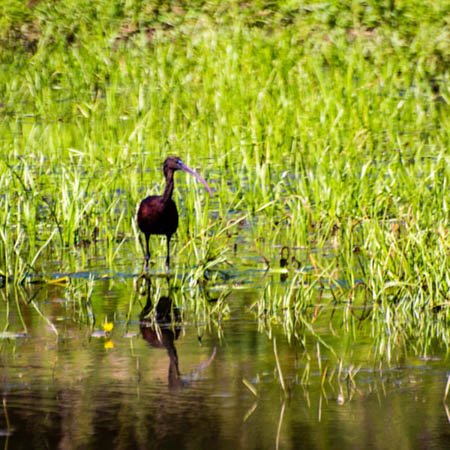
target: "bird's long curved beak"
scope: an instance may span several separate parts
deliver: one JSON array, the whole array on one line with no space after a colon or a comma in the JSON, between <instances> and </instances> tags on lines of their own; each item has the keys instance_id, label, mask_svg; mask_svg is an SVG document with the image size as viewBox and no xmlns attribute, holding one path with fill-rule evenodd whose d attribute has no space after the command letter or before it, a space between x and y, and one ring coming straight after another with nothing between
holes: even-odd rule
<instances>
[{"instance_id":1,"label":"bird's long curved beak","mask_svg":"<svg viewBox=\"0 0 450 450\"><path fill-rule=\"evenodd\" d=\"M213 192L212 190L204 179L196 172L192 169L187 166L183 163L180 166L181 169L186 172L192 175L200 182L204 185L210 196L211 197L213 196Z\"/></svg>"}]
</instances>

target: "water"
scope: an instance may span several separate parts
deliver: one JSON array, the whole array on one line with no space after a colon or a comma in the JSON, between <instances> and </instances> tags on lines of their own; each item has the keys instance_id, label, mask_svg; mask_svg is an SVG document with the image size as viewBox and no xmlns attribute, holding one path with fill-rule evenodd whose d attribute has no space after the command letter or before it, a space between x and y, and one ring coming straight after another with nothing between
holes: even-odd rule
<instances>
[{"instance_id":1,"label":"water","mask_svg":"<svg viewBox=\"0 0 450 450\"><path fill-rule=\"evenodd\" d=\"M176 279L170 292L165 278L153 277L151 291L145 283L138 289L135 276L110 276L91 280L73 275L67 285L33 285L23 288L3 288L0 313L3 331L0 336L2 392L3 406L0 423L2 449L51 448L184 449L215 448L219 449L302 448L445 448L450 441L449 413L443 400L447 378L448 365L440 348L425 357L409 349L398 350L390 359L373 357L373 342L364 331L353 338L339 328L340 318L331 329L328 319L315 325L320 337L339 353L337 358L309 332L297 327L290 331L282 324L262 318L252 306L262 293L252 288L232 290L224 302L191 301L200 291L185 289ZM160 300L156 320L153 308L145 319L147 300L154 306ZM173 306L180 305L179 309L167 308L169 297Z\"/></svg>"}]
</instances>

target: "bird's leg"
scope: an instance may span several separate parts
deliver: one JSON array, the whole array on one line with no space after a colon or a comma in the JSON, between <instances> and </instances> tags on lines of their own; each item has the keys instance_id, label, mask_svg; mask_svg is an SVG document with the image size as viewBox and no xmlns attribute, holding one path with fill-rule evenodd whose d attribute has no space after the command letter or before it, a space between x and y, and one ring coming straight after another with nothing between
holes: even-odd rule
<instances>
[{"instance_id":1,"label":"bird's leg","mask_svg":"<svg viewBox=\"0 0 450 450\"><path fill-rule=\"evenodd\" d=\"M167 248L166 265L166 271L169 271L170 265L170 242L171 236L168 235L167 238Z\"/></svg>"},{"instance_id":2,"label":"bird's leg","mask_svg":"<svg viewBox=\"0 0 450 450\"><path fill-rule=\"evenodd\" d=\"M149 241L149 235L147 235L145 236L146 242L146 249L145 258L144 271L147 271L148 269L148 263L150 258Z\"/></svg>"},{"instance_id":3,"label":"bird's leg","mask_svg":"<svg viewBox=\"0 0 450 450\"><path fill-rule=\"evenodd\" d=\"M147 292L146 291L147 296L146 303L143 309L140 314L140 320L143 320L148 314L151 310L153 305L152 302L151 295L152 291L151 286L151 281L149 277L148 279Z\"/></svg>"}]
</instances>

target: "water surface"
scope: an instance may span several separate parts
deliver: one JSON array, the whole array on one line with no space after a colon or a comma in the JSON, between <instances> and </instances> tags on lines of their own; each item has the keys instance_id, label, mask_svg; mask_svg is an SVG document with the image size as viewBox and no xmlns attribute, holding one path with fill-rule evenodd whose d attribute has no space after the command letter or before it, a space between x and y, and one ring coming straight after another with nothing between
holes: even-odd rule
<instances>
[{"instance_id":1,"label":"water surface","mask_svg":"<svg viewBox=\"0 0 450 450\"><path fill-rule=\"evenodd\" d=\"M175 280L171 289L162 277L154 277L151 290L145 284L138 293L135 277L114 276L96 280L72 277L68 284L3 288L0 313L3 331L0 338L3 410L0 421L2 447L11 449L32 448L246 448L445 448L450 438L448 412L443 402L448 368L445 356L439 348L431 355L418 355L409 347L400 350L388 360L374 357L373 342L364 330L354 338L340 328L340 318L329 327L329 317L316 327L318 334L338 355L334 354L300 326L288 333L285 325L268 320L251 307L262 293L251 288L231 290L222 304L204 298L194 305L191 297L197 293L185 289ZM156 321L154 306L162 300ZM170 299L177 309L164 309ZM210 297L218 294L212 289Z\"/></svg>"}]
</instances>

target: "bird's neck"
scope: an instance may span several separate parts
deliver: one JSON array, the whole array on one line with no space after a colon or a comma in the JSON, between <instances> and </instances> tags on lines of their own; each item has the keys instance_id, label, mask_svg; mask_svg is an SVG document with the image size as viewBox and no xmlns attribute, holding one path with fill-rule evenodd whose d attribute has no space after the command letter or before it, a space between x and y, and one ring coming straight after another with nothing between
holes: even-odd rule
<instances>
[{"instance_id":1,"label":"bird's neck","mask_svg":"<svg viewBox=\"0 0 450 450\"><path fill-rule=\"evenodd\" d=\"M164 203L171 199L173 191L174 185L174 172L172 171L168 171L166 177L166 186L163 195L163 201Z\"/></svg>"}]
</instances>

